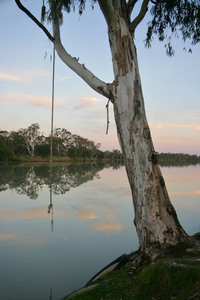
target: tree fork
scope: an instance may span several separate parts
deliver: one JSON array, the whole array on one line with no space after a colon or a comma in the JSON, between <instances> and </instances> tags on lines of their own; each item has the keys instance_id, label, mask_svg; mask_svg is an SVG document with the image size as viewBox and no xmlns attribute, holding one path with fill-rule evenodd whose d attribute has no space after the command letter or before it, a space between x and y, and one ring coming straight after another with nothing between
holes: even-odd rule
<instances>
[{"instance_id":1,"label":"tree fork","mask_svg":"<svg viewBox=\"0 0 200 300\"><path fill-rule=\"evenodd\" d=\"M63 62L81 77L89 86L100 94L110 99L114 107L114 113L119 141L123 153L127 173L131 189L135 213L135 223L141 251L151 256L158 249L166 248L171 246L174 247L190 239L179 223L175 210L170 201L162 174L158 165L145 112L144 102L139 72L136 49L133 40L135 29L144 17L148 8L148 0L141 1L141 9L135 19L131 22L130 17L137 0L129 0L128 2L124 0L98 0L99 5L106 20L108 27L108 32L114 72L114 80L112 84L106 83L102 81L89 71L85 66L80 64L77 59L70 56L63 46L60 39L59 20L55 11L55 18L52 20L54 33L52 42L54 43L57 52ZM47 34L43 27L28 14L39 27ZM20 1L15 0L19 7ZM156 4L161 2L151 1ZM50 6L53 0L49 0Z\"/></svg>"}]
</instances>

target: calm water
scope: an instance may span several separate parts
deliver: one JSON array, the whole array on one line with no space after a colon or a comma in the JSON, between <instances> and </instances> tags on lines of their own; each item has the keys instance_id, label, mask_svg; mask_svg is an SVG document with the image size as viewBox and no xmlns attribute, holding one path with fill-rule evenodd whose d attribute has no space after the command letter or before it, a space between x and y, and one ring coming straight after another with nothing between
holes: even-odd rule
<instances>
[{"instance_id":1,"label":"calm water","mask_svg":"<svg viewBox=\"0 0 200 300\"><path fill-rule=\"evenodd\" d=\"M97 272L107 264L122 254L136 250L138 246L136 234L133 224L133 208L129 189L124 167L116 168L99 165L90 166L64 165L53 166L51 171L48 165L37 166L27 165L4 166L0 165L0 296L1 300L20 300L24 299L31 300L58 300L83 285ZM162 169L171 199L177 211L180 220L185 230L190 234L200 231L200 166L190 166L186 167L163 167Z\"/></svg>"}]
</instances>

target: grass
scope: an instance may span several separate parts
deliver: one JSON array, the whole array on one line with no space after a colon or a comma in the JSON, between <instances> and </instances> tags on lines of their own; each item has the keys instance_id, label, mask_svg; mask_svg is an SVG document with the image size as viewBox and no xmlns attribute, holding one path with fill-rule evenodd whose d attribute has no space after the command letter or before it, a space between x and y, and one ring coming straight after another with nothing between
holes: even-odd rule
<instances>
[{"instance_id":1,"label":"grass","mask_svg":"<svg viewBox=\"0 0 200 300\"><path fill-rule=\"evenodd\" d=\"M103 300L107 299L112 300L156 300L186 300L200 290L200 260L193 261L187 257L182 257L180 258L170 258L160 259L153 263L148 263L138 270L132 262L133 258L124 266L117 270L103 277L102 279L106 280L106 284L102 284L92 290L69 298L73 300ZM199 296L192 298L196 300L200 298L200 294Z\"/></svg>"}]
</instances>

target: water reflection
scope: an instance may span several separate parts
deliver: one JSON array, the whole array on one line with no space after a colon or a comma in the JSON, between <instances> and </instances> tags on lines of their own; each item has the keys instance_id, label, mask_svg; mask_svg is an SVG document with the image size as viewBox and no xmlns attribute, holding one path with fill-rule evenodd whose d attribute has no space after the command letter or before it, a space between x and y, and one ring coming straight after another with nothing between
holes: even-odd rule
<instances>
[{"instance_id":1,"label":"water reflection","mask_svg":"<svg viewBox=\"0 0 200 300\"><path fill-rule=\"evenodd\" d=\"M97 272L111 261L123 253L128 253L137 249L138 245L136 234L132 221L134 217L130 190L124 168L116 165L111 166L102 164L88 165L52 165L52 171L48 165L29 165L14 165L0 166L0 203L1 207L0 214L1 223L0 234L0 266L2 277L0 281L0 290L1 298L5 300L16 299L43 300L48 299L57 300L83 285ZM200 230L199 223L200 203L199 198L200 166L162 168L168 190L181 222L184 228L190 234Z\"/></svg>"},{"instance_id":2,"label":"water reflection","mask_svg":"<svg viewBox=\"0 0 200 300\"><path fill-rule=\"evenodd\" d=\"M52 171L48 165L24 165L0 165L0 202L1 206L0 215L1 222L0 235L0 253L1 259L0 264L1 274L5 274L0 281L0 293L3 300L13 300L26 299L28 294L28 300L59 299L81 286L101 268L123 252L130 252L133 248L134 240L129 238L134 235L134 229L131 222L132 218L132 204L129 200L130 194L124 200L123 206L126 212L128 204L130 213L126 221L118 209L122 211L118 191L124 189L124 183L116 182L121 180L113 175L113 170L120 167L114 165L105 169L103 164L87 165L52 165ZM116 192L112 193L112 179L117 185Z\"/></svg>"},{"instance_id":3,"label":"water reflection","mask_svg":"<svg viewBox=\"0 0 200 300\"><path fill-rule=\"evenodd\" d=\"M98 163L96 164L78 164L66 165L60 164L51 166L51 168L48 164L36 165L15 165L9 164L0 169L0 192L8 189L13 190L19 194L27 195L31 199L36 200L43 186L46 185L50 188L51 194L64 194L72 188L79 186L84 183L99 178L98 172L102 170L103 168L112 166L114 170L120 167L120 165L115 163L109 164ZM51 200L50 205L51 207Z\"/></svg>"},{"instance_id":4,"label":"water reflection","mask_svg":"<svg viewBox=\"0 0 200 300\"><path fill-rule=\"evenodd\" d=\"M53 217L53 205L52 190L52 185L50 185L50 204L48 206L48 214L52 213L51 214L51 232L53 232L53 226L54 222Z\"/></svg>"},{"instance_id":5,"label":"water reflection","mask_svg":"<svg viewBox=\"0 0 200 300\"><path fill-rule=\"evenodd\" d=\"M176 161L172 161L168 160L170 161L165 160L167 161L162 160L164 161L159 161L159 165L162 167L183 167L194 166L198 166L198 163L194 161L186 162L188 161L182 161L177 159Z\"/></svg>"}]
</instances>

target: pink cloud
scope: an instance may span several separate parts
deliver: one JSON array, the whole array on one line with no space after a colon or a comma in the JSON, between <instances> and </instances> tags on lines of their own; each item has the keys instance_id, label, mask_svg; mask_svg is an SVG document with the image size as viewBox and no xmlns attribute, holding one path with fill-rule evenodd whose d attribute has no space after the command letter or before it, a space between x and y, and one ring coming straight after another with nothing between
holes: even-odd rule
<instances>
[{"instance_id":1,"label":"pink cloud","mask_svg":"<svg viewBox=\"0 0 200 300\"><path fill-rule=\"evenodd\" d=\"M0 72L0 80L13 81L28 81L36 78L37 79L43 77L50 77L51 75L50 73L45 70L24 70L22 71L4 72Z\"/></svg>"},{"instance_id":2,"label":"pink cloud","mask_svg":"<svg viewBox=\"0 0 200 300\"><path fill-rule=\"evenodd\" d=\"M189 129L200 130L200 126L199 125L191 124L175 124L171 123L173 124L167 124L168 127L177 128L185 128Z\"/></svg>"},{"instance_id":3,"label":"pink cloud","mask_svg":"<svg viewBox=\"0 0 200 300\"><path fill-rule=\"evenodd\" d=\"M92 212L92 209L88 207L81 207L73 206L74 209L78 212L77 219L80 220L91 219L95 219L99 217L93 210Z\"/></svg>"},{"instance_id":4,"label":"pink cloud","mask_svg":"<svg viewBox=\"0 0 200 300\"><path fill-rule=\"evenodd\" d=\"M103 231L107 233L114 232L120 232L124 227L125 226L119 223L112 223L100 222L92 225L92 230L95 231Z\"/></svg>"},{"instance_id":5,"label":"pink cloud","mask_svg":"<svg viewBox=\"0 0 200 300\"><path fill-rule=\"evenodd\" d=\"M200 130L200 125L194 124L184 124L168 123L163 123L153 124L151 121L149 124L151 129L155 129L155 130L163 128L182 128L187 129Z\"/></svg>"},{"instance_id":6,"label":"pink cloud","mask_svg":"<svg viewBox=\"0 0 200 300\"><path fill-rule=\"evenodd\" d=\"M12 74L13 73L0 72L0 78L1 80L12 81L18 81L20 80L20 76Z\"/></svg>"},{"instance_id":7,"label":"pink cloud","mask_svg":"<svg viewBox=\"0 0 200 300\"><path fill-rule=\"evenodd\" d=\"M22 81L23 80L28 80L36 78L36 79L39 78L51 77L51 73L45 70L25 70L27 71L23 71L21 74Z\"/></svg>"},{"instance_id":8,"label":"pink cloud","mask_svg":"<svg viewBox=\"0 0 200 300\"><path fill-rule=\"evenodd\" d=\"M16 234L6 233L0 233L0 239L1 241L6 240L16 239L17 237L17 235Z\"/></svg>"},{"instance_id":9,"label":"pink cloud","mask_svg":"<svg viewBox=\"0 0 200 300\"><path fill-rule=\"evenodd\" d=\"M43 208L35 208L28 210L21 211L9 210L1 210L0 213L0 217L8 221L13 220L30 219L36 219L47 218L49 217L47 212L47 208L45 207L41 207Z\"/></svg>"},{"instance_id":10,"label":"pink cloud","mask_svg":"<svg viewBox=\"0 0 200 300\"><path fill-rule=\"evenodd\" d=\"M9 233L0 233L0 241L5 241L9 243L10 244L22 244L31 245L42 244L47 242L47 239L45 238L31 236L23 234Z\"/></svg>"},{"instance_id":11,"label":"pink cloud","mask_svg":"<svg viewBox=\"0 0 200 300\"><path fill-rule=\"evenodd\" d=\"M150 121L149 126L151 129L159 129L163 127L163 125L159 123L158 124L154 124L151 122Z\"/></svg>"},{"instance_id":12,"label":"pink cloud","mask_svg":"<svg viewBox=\"0 0 200 300\"><path fill-rule=\"evenodd\" d=\"M92 97L82 97L84 96L81 97L78 99L80 103L81 102L79 105L75 106L75 109L79 110L80 109L93 110L95 106L98 102L102 101L103 100L98 98Z\"/></svg>"},{"instance_id":13,"label":"pink cloud","mask_svg":"<svg viewBox=\"0 0 200 300\"><path fill-rule=\"evenodd\" d=\"M51 105L51 98L49 97L39 96L24 94L19 94L15 93L17 94L13 94L1 95L0 98L0 102L9 103L23 103L30 104L35 106L44 107L50 107Z\"/></svg>"},{"instance_id":14,"label":"pink cloud","mask_svg":"<svg viewBox=\"0 0 200 300\"><path fill-rule=\"evenodd\" d=\"M196 196L200 195L200 190L196 190L194 191L177 192L174 192L170 193L170 195L175 196L181 195L186 196L190 195L191 196Z\"/></svg>"}]
</instances>

